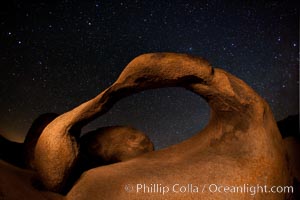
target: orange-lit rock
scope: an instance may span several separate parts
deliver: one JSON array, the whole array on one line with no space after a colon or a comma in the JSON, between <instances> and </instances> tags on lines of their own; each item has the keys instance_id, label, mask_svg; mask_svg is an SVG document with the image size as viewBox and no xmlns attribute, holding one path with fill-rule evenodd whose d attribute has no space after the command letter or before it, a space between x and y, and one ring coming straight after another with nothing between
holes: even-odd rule
<instances>
[{"instance_id":1,"label":"orange-lit rock","mask_svg":"<svg viewBox=\"0 0 300 200\"><path fill-rule=\"evenodd\" d=\"M23 152L24 156L24 160L26 167L30 169L34 169L34 150L39 137L46 126L53 120L58 116L58 114L52 113L46 113L41 115L36 119L35 119L30 128L25 138L23 145L24 149Z\"/></svg>"},{"instance_id":2,"label":"orange-lit rock","mask_svg":"<svg viewBox=\"0 0 300 200\"><path fill-rule=\"evenodd\" d=\"M79 154L77 139L78 130L98 116L103 114L112 107L115 102L124 97L143 90L162 87L181 86L203 97L208 103L211 108L211 119L206 128L191 138L183 142L165 149L144 154L136 158L115 164L91 169L84 174L67 195L66 199L208 199L254 199L249 193L211 193L207 191L195 193L166 193L163 197L161 193L126 192L124 188L128 183L132 186L139 184L159 184L172 186L177 183L181 185L193 184L200 187L206 184L216 184L238 186L245 184L254 185L286 185L290 184L283 142L268 104L243 81L220 69L214 68L206 61L202 59L182 54L166 53L154 53L139 56L129 63L115 83L97 96L68 112L61 115L48 125L43 132L37 144L35 153L36 165L40 178L48 189L54 191L60 191L68 177L70 169L74 167ZM254 198L262 200L269 199L275 200L284 199L285 194L257 193Z\"/></svg>"},{"instance_id":3,"label":"orange-lit rock","mask_svg":"<svg viewBox=\"0 0 300 200\"><path fill-rule=\"evenodd\" d=\"M91 165L97 166L119 162L127 160L138 156L147 152L153 151L154 147L152 143L148 137L143 133L131 127L123 126L114 126L110 127L104 127L88 133L80 138L80 144L81 154L85 154L87 161L92 162Z\"/></svg>"},{"instance_id":4,"label":"orange-lit rock","mask_svg":"<svg viewBox=\"0 0 300 200\"><path fill-rule=\"evenodd\" d=\"M64 197L55 193L44 191L39 190L33 185L38 185L37 180L36 174L35 172L19 168L4 162L5 161L0 161L0 200L18 200L22 199L27 200L60 200Z\"/></svg>"}]
</instances>

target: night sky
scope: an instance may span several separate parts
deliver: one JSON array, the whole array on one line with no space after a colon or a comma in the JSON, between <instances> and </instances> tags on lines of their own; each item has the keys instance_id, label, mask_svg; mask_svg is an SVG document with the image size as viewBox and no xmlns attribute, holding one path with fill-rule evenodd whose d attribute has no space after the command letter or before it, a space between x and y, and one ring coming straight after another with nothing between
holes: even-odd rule
<instances>
[{"instance_id":1,"label":"night sky","mask_svg":"<svg viewBox=\"0 0 300 200\"><path fill-rule=\"evenodd\" d=\"M151 52L174 52L187 53L203 57L210 61L214 67L222 68L244 80L269 102L277 120L299 112L299 26L299 12L297 2L280 0L270 1L218 1L214 0L204 1L179 1L175 0L155 1L138 0L124 1L77 1L66 0L49 2L36 0L33 4L28 1L16 1L12 6L1 6L0 65L0 134L17 141L22 141L34 119L41 114L49 112L63 113L92 98L113 83L124 68L133 58L141 54ZM205 126L209 118L209 106L198 96L181 88L163 88L165 89L150 90L122 99L106 114L84 128L83 132L110 125L130 125L145 132L159 149L179 142L190 137Z\"/></svg>"}]
</instances>

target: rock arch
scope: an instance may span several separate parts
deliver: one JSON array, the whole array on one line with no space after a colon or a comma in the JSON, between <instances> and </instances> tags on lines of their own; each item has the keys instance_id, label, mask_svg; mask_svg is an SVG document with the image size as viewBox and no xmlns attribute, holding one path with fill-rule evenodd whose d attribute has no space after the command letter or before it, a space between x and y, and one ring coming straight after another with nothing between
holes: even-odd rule
<instances>
[{"instance_id":1,"label":"rock arch","mask_svg":"<svg viewBox=\"0 0 300 200\"><path fill-rule=\"evenodd\" d=\"M206 128L188 140L163 150L152 152L128 161L87 171L69 192L66 198L87 199L146 199L161 198L161 194L155 193L151 194L128 192L124 191L124 186L129 183L133 185L137 183L183 184L194 183L198 185L213 183L228 185L241 185L245 183L252 185L286 185L288 181L288 173L283 143L271 111L267 103L243 81L220 69L214 68L206 61L200 58L183 54L169 53L153 53L141 55L128 64L114 84L102 92L98 96L59 116L46 127L40 137L35 150L35 161L37 170L42 181L49 190L60 191L69 175L69 170L75 165L78 154L78 145L77 141L79 130L85 125L111 108L115 102L124 97L143 90L164 87L181 86L203 97L208 103L211 108L211 119ZM182 199L205 198L203 199L224 199L224 194L196 193L169 193L163 198ZM282 199L285 194L265 194L261 193L256 195L256 199L266 199L266 195L272 199ZM228 194L230 199L252 199L248 193L242 194Z\"/></svg>"}]
</instances>

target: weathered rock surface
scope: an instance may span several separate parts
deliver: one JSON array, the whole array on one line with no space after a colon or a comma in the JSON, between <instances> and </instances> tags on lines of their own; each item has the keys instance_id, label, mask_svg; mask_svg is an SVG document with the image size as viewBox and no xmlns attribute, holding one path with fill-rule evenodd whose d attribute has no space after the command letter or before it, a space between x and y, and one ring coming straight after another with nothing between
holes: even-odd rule
<instances>
[{"instance_id":1,"label":"weathered rock surface","mask_svg":"<svg viewBox=\"0 0 300 200\"><path fill-rule=\"evenodd\" d=\"M36 118L33 122L25 137L24 143L20 143L11 141L0 135L0 158L6 161L7 162L19 167L23 168L34 169L34 163L33 165L34 157L34 151L37 141L43 130L54 118L58 116L58 114L52 113L45 113Z\"/></svg>"},{"instance_id":2,"label":"weathered rock surface","mask_svg":"<svg viewBox=\"0 0 300 200\"><path fill-rule=\"evenodd\" d=\"M87 133L79 139L80 146L79 153L75 166L70 170L70 176L65 182L65 184L60 192L64 194L71 189L73 185L82 174L83 172L88 170L92 168L124 161L128 160L154 150L154 147L147 135L138 130L128 126L111 126L109 127L103 127L93 131Z\"/></svg>"},{"instance_id":3,"label":"weathered rock surface","mask_svg":"<svg viewBox=\"0 0 300 200\"><path fill-rule=\"evenodd\" d=\"M18 168L0 160L0 199L3 200L58 200L63 199L63 196L50 192L37 190L33 185L36 184L36 176L35 172Z\"/></svg>"},{"instance_id":4,"label":"weathered rock surface","mask_svg":"<svg viewBox=\"0 0 300 200\"><path fill-rule=\"evenodd\" d=\"M59 115L55 113L46 113L41 115L36 119L35 119L30 128L26 136L23 144L24 150L23 154L24 160L26 167L30 169L34 169L34 151L37 141L45 127Z\"/></svg>"},{"instance_id":5,"label":"weathered rock surface","mask_svg":"<svg viewBox=\"0 0 300 200\"><path fill-rule=\"evenodd\" d=\"M283 142L268 104L243 81L220 69L211 67L209 63L202 59L182 54L166 53L154 53L139 56L129 63L115 83L97 96L70 111L59 116L45 128L37 144L35 154L35 162L40 178L48 189L54 191L59 191L68 177L70 169L74 167L79 154L77 139L80 128L98 116L103 115L118 99L143 90L162 87L181 86L203 97L208 103L211 108L211 119L206 128L191 138L179 144L157 151L144 154L130 160L89 170L84 174L67 195L66 199L209 199L254 199L249 193L209 193L207 190L201 193L201 186L214 183L221 185L241 186L245 184L252 185L286 185L290 183ZM134 191L137 183L149 185L154 184L160 184L170 186L177 183L181 185L194 184L200 187L200 191L196 193L187 192L183 193L168 192L163 197L161 193L147 193ZM270 199L275 200L284 199L285 193L256 193L255 199ZM133 191L127 192L123 189L127 184L131 184Z\"/></svg>"},{"instance_id":6,"label":"weathered rock surface","mask_svg":"<svg viewBox=\"0 0 300 200\"><path fill-rule=\"evenodd\" d=\"M147 152L153 151L154 149L153 143L150 140L147 135L138 130L131 127L125 126L114 126L110 127L106 127L100 128L94 131L89 132L80 138L80 153L86 156L86 162L92 162L91 165L95 167L123 161L136 157Z\"/></svg>"}]
</instances>

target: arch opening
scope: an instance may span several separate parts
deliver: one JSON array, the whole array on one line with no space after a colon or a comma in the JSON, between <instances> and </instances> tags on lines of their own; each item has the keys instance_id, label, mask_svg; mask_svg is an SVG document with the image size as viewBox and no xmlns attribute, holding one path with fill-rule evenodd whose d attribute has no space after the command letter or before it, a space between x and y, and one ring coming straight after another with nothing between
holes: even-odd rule
<instances>
[{"instance_id":1,"label":"arch opening","mask_svg":"<svg viewBox=\"0 0 300 200\"><path fill-rule=\"evenodd\" d=\"M169 87L167 88L151 89L136 93L121 99L106 113L100 116L82 129L82 134L83 134L101 127L109 126L128 125L138 129L146 134L154 144L156 150L164 148L181 142L189 138L197 133L207 125L209 120L209 107L207 103L204 99L190 91L180 87Z\"/></svg>"}]
</instances>

